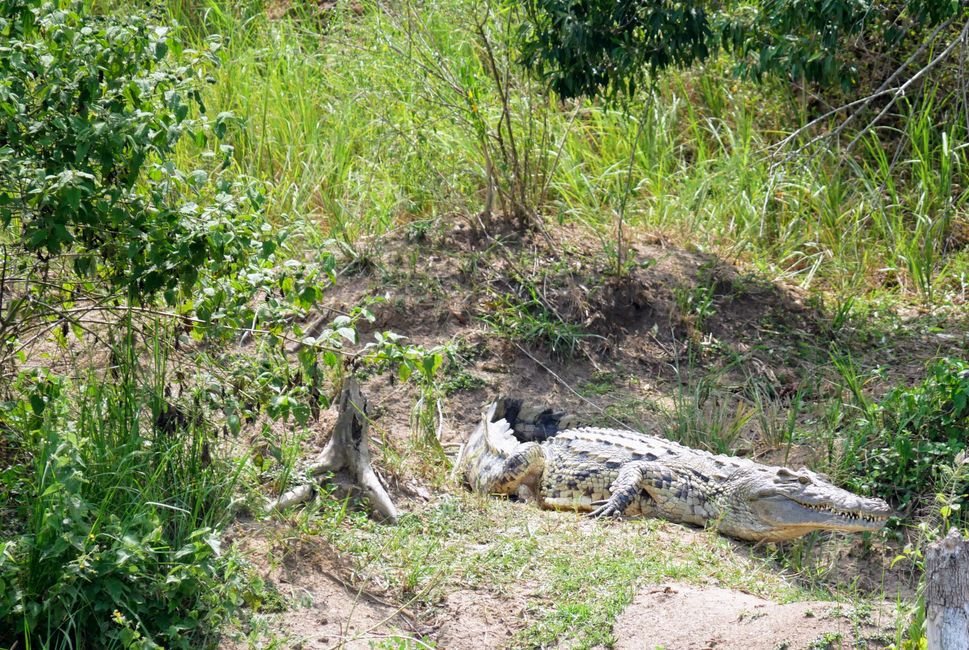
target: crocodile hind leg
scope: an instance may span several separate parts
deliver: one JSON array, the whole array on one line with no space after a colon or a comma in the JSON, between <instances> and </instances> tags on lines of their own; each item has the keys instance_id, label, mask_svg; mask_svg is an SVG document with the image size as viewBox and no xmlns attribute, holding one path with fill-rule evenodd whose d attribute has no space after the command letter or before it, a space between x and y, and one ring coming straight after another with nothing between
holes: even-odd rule
<instances>
[{"instance_id":1,"label":"crocodile hind leg","mask_svg":"<svg viewBox=\"0 0 969 650\"><path fill-rule=\"evenodd\" d=\"M545 456L540 444L532 442L523 444L516 452L507 458L494 477L489 483L488 489L489 493L510 495L515 493L522 484L529 487L534 491L545 469Z\"/></svg>"},{"instance_id":2,"label":"crocodile hind leg","mask_svg":"<svg viewBox=\"0 0 969 650\"><path fill-rule=\"evenodd\" d=\"M656 507L656 514L673 517L680 521L692 522L698 519L701 523L706 516L705 501L701 494L691 482L688 476L662 463L644 460L625 462L612 486L610 486L610 499L596 503L599 507L587 515L591 517L620 516L624 514L631 503L644 493L649 495Z\"/></svg>"}]
</instances>

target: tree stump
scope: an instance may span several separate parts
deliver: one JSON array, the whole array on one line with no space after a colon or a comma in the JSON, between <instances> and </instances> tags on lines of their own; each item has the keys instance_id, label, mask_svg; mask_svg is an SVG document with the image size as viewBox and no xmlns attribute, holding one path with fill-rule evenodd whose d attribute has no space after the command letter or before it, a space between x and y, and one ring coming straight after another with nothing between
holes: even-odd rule
<instances>
[{"instance_id":1,"label":"tree stump","mask_svg":"<svg viewBox=\"0 0 969 650\"><path fill-rule=\"evenodd\" d=\"M963 539L954 527L945 538L929 545L925 558L926 584L925 604L926 608L926 633L928 650L969 650L969 539Z\"/></svg>"},{"instance_id":2,"label":"tree stump","mask_svg":"<svg viewBox=\"0 0 969 650\"><path fill-rule=\"evenodd\" d=\"M366 413L367 403L360 390L357 380L351 376L345 382L338 401L339 415L330 438L317 460L306 472L312 477L325 473L347 470L369 501L374 510L390 523L396 523L398 514L393 503L372 467L369 449L369 429ZM274 508L282 509L311 498L313 494L312 487L303 485L293 489L280 496Z\"/></svg>"}]
</instances>

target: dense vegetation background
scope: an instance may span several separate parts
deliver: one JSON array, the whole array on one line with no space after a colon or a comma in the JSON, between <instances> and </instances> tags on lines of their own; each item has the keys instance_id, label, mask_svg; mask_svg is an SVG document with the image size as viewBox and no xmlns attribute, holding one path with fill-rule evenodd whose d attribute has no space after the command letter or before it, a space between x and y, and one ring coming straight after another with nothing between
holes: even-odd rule
<instances>
[{"instance_id":1,"label":"dense vegetation background","mask_svg":"<svg viewBox=\"0 0 969 650\"><path fill-rule=\"evenodd\" d=\"M415 442L405 449L431 486L445 484L447 461L434 435L442 397L459 387L460 344L418 346L387 332L362 345L357 329L373 318L369 304L353 304L308 328L307 321L340 277L379 268L385 242L403 243L416 268L429 253L428 233L472 242L463 257L472 266L509 242L543 240L553 250L580 239L601 281L622 288L644 265L630 244L643 234L747 268L761 280L799 287L825 319L826 358L843 383L831 401L798 392L783 445L808 435L794 425L802 402L817 401L825 469L853 489L885 497L912 519L893 528L901 557L918 564L921 546L949 524L963 525L960 509L969 483L964 438L969 419L969 364L942 346L913 382L873 388L884 369L859 367L851 355L851 337L904 337L911 330L967 321L969 113L965 58L969 48L969 10L957 0L712 2L561 0L490 2L177 2L139 7L108 3L1 0L0 5L0 337L0 647L203 647L218 644L224 627L268 599L242 554L222 546L223 531L241 515L267 518L263 495L286 487L296 471L300 440L286 435L320 416L347 372L413 384ZM479 321L491 333L565 360L595 345L583 321L564 316L543 294L539 275L507 263L517 289L493 297ZM704 350L704 323L717 315L713 280L675 295L690 350ZM691 418L700 398L674 403L668 433L698 446L735 453L737 446ZM361 524L324 511L319 522L345 547ZM899 629L898 644L919 647L918 613ZM241 434L259 437L256 452L224 442Z\"/></svg>"}]
</instances>

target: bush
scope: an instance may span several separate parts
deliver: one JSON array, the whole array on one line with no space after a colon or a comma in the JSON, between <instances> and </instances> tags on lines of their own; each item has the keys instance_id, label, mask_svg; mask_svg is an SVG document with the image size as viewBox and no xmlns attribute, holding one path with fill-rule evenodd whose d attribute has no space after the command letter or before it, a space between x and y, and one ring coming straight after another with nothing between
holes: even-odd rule
<instances>
[{"instance_id":1,"label":"bush","mask_svg":"<svg viewBox=\"0 0 969 650\"><path fill-rule=\"evenodd\" d=\"M209 40L198 52L187 49L172 28L148 14L128 10L123 17L92 15L86 2L0 1L0 224L3 230L0 317L0 454L20 464L0 472L0 508L6 540L0 543L0 646L59 648L194 648L211 646L239 598L243 579L231 555L219 552L219 538L239 471L219 461L212 447L214 421L195 411L187 418L176 409L168 382L186 373L168 371L166 353L192 337L235 337L240 329L262 331L276 344L287 323L321 298L321 281L332 269L332 257L315 264L288 258L292 228L276 228L262 215L260 187L232 173L232 148L225 139L239 122L228 112L209 119L200 98L200 86L217 60L218 40ZM91 372L76 368L73 382L39 369L16 374L30 344L48 334L65 350L70 335L98 340L101 368ZM352 335L352 320L318 338L323 346L307 345L300 361L315 372L317 352L329 347L323 364L337 366L339 339ZM227 429L238 432L240 408L231 390L216 386ZM199 152L200 167L186 172L175 165L175 149L183 145ZM298 391L309 399L323 399L301 386L289 386L273 395L279 401Z\"/></svg>"},{"instance_id":2,"label":"bush","mask_svg":"<svg viewBox=\"0 0 969 650\"><path fill-rule=\"evenodd\" d=\"M288 308L307 308L320 297L318 279L324 269L297 261L281 262L291 230L271 227L260 213L263 200L258 185L230 176L233 148L224 140L239 122L230 112L208 118L199 91L216 59L219 40L210 38L199 51L186 48L173 28L141 12L127 12L123 18L88 14L84 4L43 3L39 0L13 0L0 4L0 168L0 220L6 237L0 279L4 313L0 323L0 362L11 363L16 341L32 331L60 326L81 335L87 327L83 316L96 312L114 317L131 306L154 308L162 297L167 307L197 318L194 328L275 327ZM182 171L172 162L176 146L197 147L208 167ZM259 310L253 308L253 297L265 296Z\"/></svg>"},{"instance_id":3,"label":"bush","mask_svg":"<svg viewBox=\"0 0 969 650\"><path fill-rule=\"evenodd\" d=\"M928 366L926 378L917 387L892 389L877 405L870 405L865 416L849 426L846 437L849 441L848 459L852 459L851 482L855 488L887 499L905 510L924 505L926 497L945 490L962 499L969 490L969 480L956 485L945 485L944 477L953 474L945 470L964 460L967 444L966 433L969 429L969 361L942 357Z\"/></svg>"}]
</instances>

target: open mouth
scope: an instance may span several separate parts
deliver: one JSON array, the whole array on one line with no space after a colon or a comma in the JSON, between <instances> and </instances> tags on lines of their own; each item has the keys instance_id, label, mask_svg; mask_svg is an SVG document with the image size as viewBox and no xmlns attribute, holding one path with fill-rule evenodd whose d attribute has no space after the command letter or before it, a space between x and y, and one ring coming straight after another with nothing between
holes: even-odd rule
<instances>
[{"instance_id":1,"label":"open mouth","mask_svg":"<svg viewBox=\"0 0 969 650\"><path fill-rule=\"evenodd\" d=\"M802 507L807 509L832 515L851 521L876 522L882 522L888 519L888 514L869 514L840 509L824 504L813 504L797 503Z\"/></svg>"}]
</instances>

